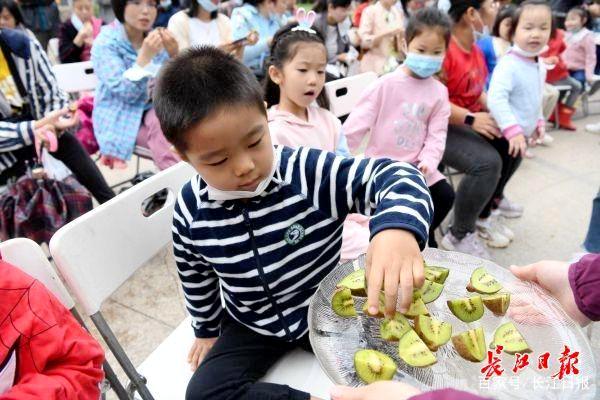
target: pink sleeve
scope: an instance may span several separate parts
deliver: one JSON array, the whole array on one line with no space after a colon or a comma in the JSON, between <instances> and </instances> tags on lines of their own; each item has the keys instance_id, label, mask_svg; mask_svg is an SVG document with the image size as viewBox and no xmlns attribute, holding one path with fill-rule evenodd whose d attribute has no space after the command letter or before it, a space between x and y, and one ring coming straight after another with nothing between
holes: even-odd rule
<instances>
[{"instance_id":1,"label":"pink sleeve","mask_svg":"<svg viewBox=\"0 0 600 400\"><path fill-rule=\"evenodd\" d=\"M596 64L596 47L593 34L589 32L585 39L585 70L586 80L592 81L594 77L594 71Z\"/></svg>"},{"instance_id":2,"label":"pink sleeve","mask_svg":"<svg viewBox=\"0 0 600 400\"><path fill-rule=\"evenodd\" d=\"M365 90L365 91L342 126L342 132L346 137L349 149L354 153L361 143L363 139L374 125L376 121L381 102L380 89L383 87L378 80Z\"/></svg>"},{"instance_id":3,"label":"pink sleeve","mask_svg":"<svg viewBox=\"0 0 600 400\"><path fill-rule=\"evenodd\" d=\"M590 319L594 321L600 321L600 291L597 289L600 284L600 254L588 254L579 261L571 265L569 271L569 282L573 292L576 304L581 312Z\"/></svg>"},{"instance_id":4,"label":"pink sleeve","mask_svg":"<svg viewBox=\"0 0 600 400\"><path fill-rule=\"evenodd\" d=\"M483 400L488 399L474 394L453 389L442 389L424 393L410 398L410 400Z\"/></svg>"},{"instance_id":5,"label":"pink sleeve","mask_svg":"<svg viewBox=\"0 0 600 400\"><path fill-rule=\"evenodd\" d=\"M445 148L448 125L451 109L447 90L444 86L442 97L435 104L428 122L427 131L424 145L417 159L426 165L430 171L436 170L442 158Z\"/></svg>"}]
</instances>

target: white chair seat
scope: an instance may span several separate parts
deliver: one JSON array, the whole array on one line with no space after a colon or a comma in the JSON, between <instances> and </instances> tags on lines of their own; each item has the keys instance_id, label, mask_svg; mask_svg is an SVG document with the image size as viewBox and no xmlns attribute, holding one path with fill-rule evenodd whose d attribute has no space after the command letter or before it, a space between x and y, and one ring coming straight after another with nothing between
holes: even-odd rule
<instances>
[{"instance_id":1,"label":"white chair seat","mask_svg":"<svg viewBox=\"0 0 600 400\"><path fill-rule=\"evenodd\" d=\"M187 354L194 338L189 316L159 345L137 369L147 380L147 385L156 400L169 400L184 399L187 386L192 374L187 361ZM296 389L309 392L313 395L324 399L329 398L329 390L334 384L324 373L314 355L297 348L278 361L268 372L263 381L288 385Z\"/></svg>"}]
</instances>

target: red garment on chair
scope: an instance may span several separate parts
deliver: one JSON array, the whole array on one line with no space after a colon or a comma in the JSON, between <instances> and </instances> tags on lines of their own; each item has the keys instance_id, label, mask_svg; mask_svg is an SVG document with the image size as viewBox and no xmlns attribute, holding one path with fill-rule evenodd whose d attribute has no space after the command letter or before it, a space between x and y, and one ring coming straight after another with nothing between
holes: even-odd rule
<instances>
[{"instance_id":1,"label":"red garment on chair","mask_svg":"<svg viewBox=\"0 0 600 400\"><path fill-rule=\"evenodd\" d=\"M99 147L94 134L92 118L93 106L94 99L93 96L84 96L78 102L78 108L77 112L80 120L80 125L79 129L76 133L76 136L86 150L90 155L95 154L99 149Z\"/></svg>"},{"instance_id":2,"label":"red garment on chair","mask_svg":"<svg viewBox=\"0 0 600 400\"><path fill-rule=\"evenodd\" d=\"M103 379L104 374L101 367L104 359L104 353L98 342L78 323L67 309L39 282L12 265L0 260L0 371L9 372L7 366L14 362L16 356L16 370L12 387L0 389L0 400L93 400L99 399L100 393L99 385Z\"/></svg>"}]
</instances>

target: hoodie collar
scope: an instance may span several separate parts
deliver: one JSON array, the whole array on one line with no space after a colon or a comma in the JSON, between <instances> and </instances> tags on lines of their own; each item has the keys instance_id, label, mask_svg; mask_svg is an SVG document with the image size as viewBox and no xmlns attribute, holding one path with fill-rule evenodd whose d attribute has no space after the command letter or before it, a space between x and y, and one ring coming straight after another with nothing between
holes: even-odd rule
<instances>
[{"instance_id":1,"label":"hoodie collar","mask_svg":"<svg viewBox=\"0 0 600 400\"><path fill-rule=\"evenodd\" d=\"M273 105L268 111L268 121L271 122L277 120L283 120L291 124L303 127L313 127L312 119L314 119L313 112L313 105L307 107L307 114L308 118L305 120L287 111L280 110L278 105Z\"/></svg>"}]
</instances>

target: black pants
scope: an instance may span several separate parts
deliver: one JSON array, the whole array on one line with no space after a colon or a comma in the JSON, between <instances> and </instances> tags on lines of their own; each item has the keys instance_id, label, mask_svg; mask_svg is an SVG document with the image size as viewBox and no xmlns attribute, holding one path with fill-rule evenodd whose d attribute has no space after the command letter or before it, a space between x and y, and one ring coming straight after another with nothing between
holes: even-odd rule
<instances>
[{"instance_id":1,"label":"black pants","mask_svg":"<svg viewBox=\"0 0 600 400\"><path fill-rule=\"evenodd\" d=\"M261 335L247 328L236 321L226 313L221 324L221 335L193 375L187 387L186 400L195 400L310 400L310 395L284 385L262 382L258 382L276 361L294 348L299 347L312 352L308 338L308 334L296 342L288 342L275 338Z\"/></svg>"},{"instance_id":2,"label":"black pants","mask_svg":"<svg viewBox=\"0 0 600 400\"><path fill-rule=\"evenodd\" d=\"M116 195L108 185L97 166L89 156L76 137L69 133L63 133L58 140L58 147L57 151L51 153L55 158L63 162L73 173L76 178L96 199L101 204L109 200ZM25 174L27 169L27 162L31 165L36 157L34 146L28 146L13 152L17 159L17 163L0 173L0 185L4 185L10 178L17 178Z\"/></svg>"},{"instance_id":3,"label":"black pants","mask_svg":"<svg viewBox=\"0 0 600 400\"><path fill-rule=\"evenodd\" d=\"M442 180L429 187L434 207L434 214L429 233L429 247L437 248L438 246L435 237L435 231L443 221L451 209L454 202L455 195L454 191L446 180Z\"/></svg>"},{"instance_id":4,"label":"black pants","mask_svg":"<svg viewBox=\"0 0 600 400\"><path fill-rule=\"evenodd\" d=\"M480 215L481 218L486 218L490 216L492 210L496 208L499 202L504 196L504 190L508 182L520 165L522 160L522 156L513 157L508 153L509 143L505 138L497 138L496 139L487 141L496 149L502 160L502 165L500 177L492 197L488 202Z\"/></svg>"}]
</instances>

